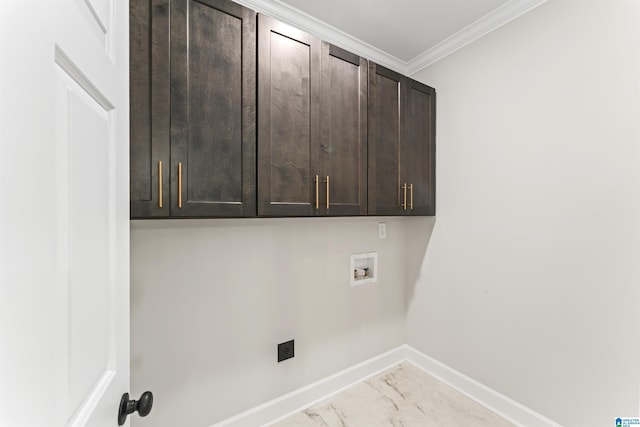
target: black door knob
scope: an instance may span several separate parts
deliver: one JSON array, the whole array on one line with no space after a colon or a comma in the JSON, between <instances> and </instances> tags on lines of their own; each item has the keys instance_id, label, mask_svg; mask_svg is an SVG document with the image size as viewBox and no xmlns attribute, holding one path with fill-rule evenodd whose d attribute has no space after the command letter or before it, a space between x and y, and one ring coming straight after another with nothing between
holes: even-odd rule
<instances>
[{"instance_id":1,"label":"black door knob","mask_svg":"<svg viewBox=\"0 0 640 427\"><path fill-rule=\"evenodd\" d=\"M129 394L124 392L120 403L118 415L118 425L121 426L125 423L127 416L137 411L140 416L143 417L147 416L151 411L153 404L153 395L150 391L146 391L141 396L139 400L129 400Z\"/></svg>"}]
</instances>

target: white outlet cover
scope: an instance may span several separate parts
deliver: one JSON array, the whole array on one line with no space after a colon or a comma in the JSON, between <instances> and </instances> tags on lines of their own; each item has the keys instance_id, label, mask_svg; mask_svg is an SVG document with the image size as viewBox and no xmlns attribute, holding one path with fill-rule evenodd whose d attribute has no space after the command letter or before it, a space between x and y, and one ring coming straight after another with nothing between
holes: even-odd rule
<instances>
[{"instance_id":1,"label":"white outlet cover","mask_svg":"<svg viewBox=\"0 0 640 427\"><path fill-rule=\"evenodd\" d=\"M386 224L385 222L381 222L380 224L379 222L379 238L382 239L386 239L387 235L387 229Z\"/></svg>"}]
</instances>

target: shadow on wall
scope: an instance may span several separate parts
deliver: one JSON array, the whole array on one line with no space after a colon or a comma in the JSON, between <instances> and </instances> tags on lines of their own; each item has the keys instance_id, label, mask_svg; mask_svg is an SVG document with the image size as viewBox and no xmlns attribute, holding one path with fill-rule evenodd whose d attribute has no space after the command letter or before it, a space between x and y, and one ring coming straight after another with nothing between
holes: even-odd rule
<instances>
[{"instance_id":1,"label":"shadow on wall","mask_svg":"<svg viewBox=\"0 0 640 427\"><path fill-rule=\"evenodd\" d=\"M420 277L426 254L436 222L436 216L432 217L420 217L406 218L406 267L405 312L407 312L414 295L415 288Z\"/></svg>"}]
</instances>

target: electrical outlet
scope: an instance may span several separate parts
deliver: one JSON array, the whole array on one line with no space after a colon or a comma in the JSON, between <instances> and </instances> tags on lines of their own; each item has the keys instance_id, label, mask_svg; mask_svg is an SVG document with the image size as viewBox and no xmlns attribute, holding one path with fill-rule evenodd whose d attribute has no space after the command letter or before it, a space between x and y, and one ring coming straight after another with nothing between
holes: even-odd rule
<instances>
[{"instance_id":1,"label":"electrical outlet","mask_svg":"<svg viewBox=\"0 0 640 427\"><path fill-rule=\"evenodd\" d=\"M387 232L386 223L382 222L380 223L379 224L379 238L382 239L386 239L387 235Z\"/></svg>"},{"instance_id":2,"label":"electrical outlet","mask_svg":"<svg viewBox=\"0 0 640 427\"><path fill-rule=\"evenodd\" d=\"M294 340L290 340L292 341L285 342L278 344L278 363L288 359L294 357Z\"/></svg>"}]
</instances>

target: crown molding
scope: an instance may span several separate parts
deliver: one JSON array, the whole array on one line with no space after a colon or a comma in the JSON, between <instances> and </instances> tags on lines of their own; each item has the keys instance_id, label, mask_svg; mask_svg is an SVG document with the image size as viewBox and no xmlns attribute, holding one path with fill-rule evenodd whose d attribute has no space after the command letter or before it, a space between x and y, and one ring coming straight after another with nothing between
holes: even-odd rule
<instances>
[{"instance_id":1,"label":"crown molding","mask_svg":"<svg viewBox=\"0 0 640 427\"><path fill-rule=\"evenodd\" d=\"M408 62L402 60L312 16L279 0L234 0L235 2L312 34L326 41L370 60L385 67L406 75L412 75L524 14L548 1L549 0L511 0L468 26L457 32L435 46L429 49Z\"/></svg>"},{"instance_id":2,"label":"crown molding","mask_svg":"<svg viewBox=\"0 0 640 427\"><path fill-rule=\"evenodd\" d=\"M498 8L429 49L406 64L406 71L407 75L412 75L480 38L548 1L549 0L511 0Z\"/></svg>"},{"instance_id":3,"label":"crown molding","mask_svg":"<svg viewBox=\"0 0 640 427\"><path fill-rule=\"evenodd\" d=\"M323 40L361 56L385 67L401 73L406 73L407 63L380 49L356 38L335 27L278 0L234 0L235 2L276 19L304 31L312 34Z\"/></svg>"}]
</instances>

